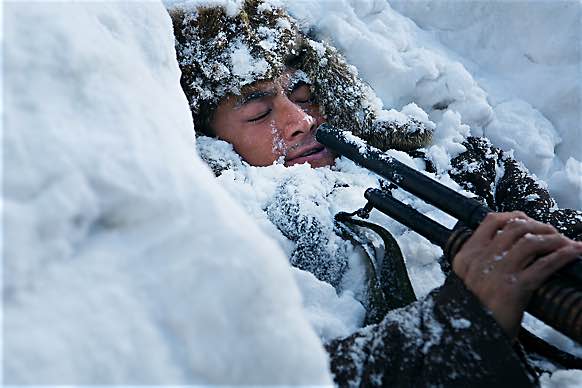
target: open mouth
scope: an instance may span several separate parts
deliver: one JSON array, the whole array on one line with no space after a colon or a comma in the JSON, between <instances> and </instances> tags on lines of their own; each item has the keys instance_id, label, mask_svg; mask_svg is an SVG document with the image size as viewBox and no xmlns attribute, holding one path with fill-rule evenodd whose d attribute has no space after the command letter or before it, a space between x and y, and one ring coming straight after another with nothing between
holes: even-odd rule
<instances>
[{"instance_id":1,"label":"open mouth","mask_svg":"<svg viewBox=\"0 0 582 388\"><path fill-rule=\"evenodd\" d=\"M286 160L285 163L286 166L290 166L296 164L308 163L313 166L324 165L330 164L326 162L321 162L330 158L333 160L331 153L322 145L317 143L300 153L294 155Z\"/></svg>"}]
</instances>

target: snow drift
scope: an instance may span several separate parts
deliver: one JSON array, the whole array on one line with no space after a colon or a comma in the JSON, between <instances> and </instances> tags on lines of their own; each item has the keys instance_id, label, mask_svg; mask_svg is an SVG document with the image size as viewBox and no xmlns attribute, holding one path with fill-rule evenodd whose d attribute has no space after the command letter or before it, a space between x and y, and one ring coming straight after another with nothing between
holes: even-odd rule
<instances>
[{"instance_id":1,"label":"snow drift","mask_svg":"<svg viewBox=\"0 0 582 388\"><path fill-rule=\"evenodd\" d=\"M186 99L181 92L169 18L160 3L10 3L5 4L4 56L5 126L3 143L4 279L4 378L7 383L66 384L218 384L241 383L330 384L325 355L315 332L325 339L349 333L362 322L362 307L348 294L337 296L332 288L304 272L289 270L286 260L291 244L264 215L263 205L279 179L296 176L299 182L317 182L301 200L341 181L350 185L330 202L326 215L361 206L363 189L376 179L347 161L340 161L339 171L277 166L233 172L221 176L221 188L197 155ZM490 136L496 146L515 149L516 157L547 182L561 206L582 208L582 147L580 143L581 60L579 40L580 2L563 1L552 7L543 2L388 2L372 0L287 1L291 13L341 50L382 98L385 107L428 116L435 124L437 142L430 155L446 157L467 134ZM440 251L386 218L381 221L399 238L418 295L423 295L443 281L434 261ZM580 385L580 373L563 371L543 380L547 386ZM195 0L204 3L226 3L233 14L241 0ZM555 344L562 340L542 326L543 336ZM564 348L580 355L580 347L562 339ZM553 44L539 44L551 31ZM243 212L227 192L245 206ZM166 4L183 3L187 0L166 0ZM526 24L529 32L511 40L521 32ZM224 143L220 152L233 152ZM348 279L355 288L361 279Z\"/></svg>"},{"instance_id":2,"label":"snow drift","mask_svg":"<svg viewBox=\"0 0 582 388\"><path fill-rule=\"evenodd\" d=\"M325 351L304 315L299 292L282 250L265 236L217 184L206 166L195 155L191 117L180 86L170 21L162 3L9 3L5 5L5 79L4 194L4 379L8 384L277 384L330 384Z\"/></svg>"},{"instance_id":3,"label":"snow drift","mask_svg":"<svg viewBox=\"0 0 582 388\"><path fill-rule=\"evenodd\" d=\"M561 207L582 208L582 79L580 71L582 64L582 48L580 44L582 7L579 1L496 1L490 2L436 1L432 0L418 1L331 0L327 1L286 1L294 16L300 18L307 28L313 27L319 36L330 41L343 52L350 63L356 66L360 74L374 89L386 107L399 109L413 102L429 114L430 119L437 124L449 110L460 114L462 123L469 125L473 136L488 136L496 146L508 151L515 150L515 156L540 178L549 183L549 189Z\"/></svg>"}]
</instances>

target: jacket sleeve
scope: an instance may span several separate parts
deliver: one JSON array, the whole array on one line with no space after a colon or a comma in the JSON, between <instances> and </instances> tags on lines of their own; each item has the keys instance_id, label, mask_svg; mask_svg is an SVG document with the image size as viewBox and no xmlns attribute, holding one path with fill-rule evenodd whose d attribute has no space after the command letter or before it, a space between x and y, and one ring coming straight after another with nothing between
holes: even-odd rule
<instances>
[{"instance_id":1,"label":"jacket sleeve","mask_svg":"<svg viewBox=\"0 0 582 388\"><path fill-rule=\"evenodd\" d=\"M523 165L499 149L492 146L488 140L482 138L470 137L463 143L467 150L456 157L451 162L452 168L449 175L465 189L474 193L485 200L490 208L500 212L518 210L523 211L531 217L540 221L551 224L562 233L571 238L582 240L582 212L574 209L559 209L543 183L530 174Z\"/></svg>"},{"instance_id":2,"label":"jacket sleeve","mask_svg":"<svg viewBox=\"0 0 582 388\"><path fill-rule=\"evenodd\" d=\"M424 299L408 306L388 313L382 322L361 329L347 338L334 340L326 346L331 358L331 369L337 386L469 386L489 387L500 384L522 387L536 386L535 376L529 371L517 352L512 347L511 342L490 314L486 312L473 294L467 290L461 280L452 273L441 288L435 289Z\"/></svg>"}]
</instances>

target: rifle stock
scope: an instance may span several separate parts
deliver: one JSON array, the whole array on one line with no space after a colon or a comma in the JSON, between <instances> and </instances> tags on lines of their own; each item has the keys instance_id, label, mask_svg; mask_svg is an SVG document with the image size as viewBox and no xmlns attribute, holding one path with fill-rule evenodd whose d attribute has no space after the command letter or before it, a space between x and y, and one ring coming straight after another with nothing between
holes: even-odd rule
<instances>
[{"instance_id":1,"label":"rifle stock","mask_svg":"<svg viewBox=\"0 0 582 388\"><path fill-rule=\"evenodd\" d=\"M452 260L472 232L492 210L472 198L468 198L378 150L348 132L335 129L323 123L316 132L317 141L339 154L376 173L426 202L449 214L460 221L464 227L452 231L392 197L388 192L376 189L368 189L364 195L370 205L408 227L442 248L449 260ZM582 256L556 273L534 293L526 311L579 343L582 343Z\"/></svg>"}]
</instances>

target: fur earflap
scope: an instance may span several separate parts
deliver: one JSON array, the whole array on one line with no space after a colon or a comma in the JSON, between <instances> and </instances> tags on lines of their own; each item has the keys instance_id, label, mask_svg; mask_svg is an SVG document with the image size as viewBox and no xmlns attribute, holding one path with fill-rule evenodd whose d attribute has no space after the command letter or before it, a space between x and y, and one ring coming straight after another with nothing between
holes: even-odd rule
<instances>
[{"instance_id":1,"label":"fur earflap","mask_svg":"<svg viewBox=\"0 0 582 388\"><path fill-rule=\"evenodd\" d=\"M318 42L312 39L306 38L300 67L310 78L315 97L327 118L328 123L333 127L345 129L350 131L370 144L382 150L393 149L404 151L409 151L427 146L432 141L432 131L419 121L409 117L406 122L377 120L377 115L382 108L378 103L378 99L371 87L360 79L355 68L347 63L343 57L335 48L324 42Z\"/></svg>"},{"instance_id":2,"label":"fur earflap","mask_svg":"<svg viewBox=\"0 0 582 388\"><path fill-rule=\"evenodd\" d=\"M282 73L289 58L296 54L301 38L293 19L279 9L261 6L262 2L258 0L246 0L237 16L230 17L223 7L203 7L196 9L177 8L170 10L176 41L176 53L182 73L181 84L188 98L197 130L204 130L208 123L204 122L222 99L230 94L240 94L241 88L254 82L276 78Z\"/></svg>"}]
</instances>

